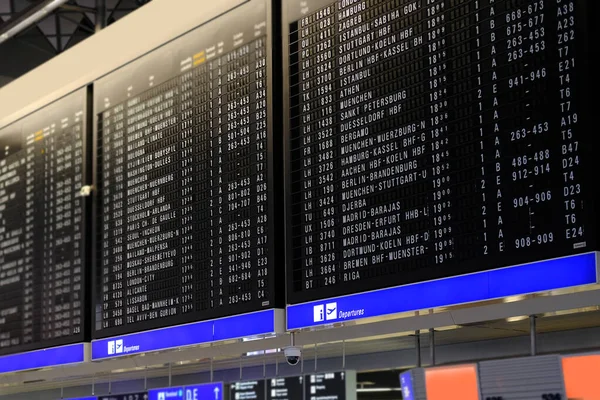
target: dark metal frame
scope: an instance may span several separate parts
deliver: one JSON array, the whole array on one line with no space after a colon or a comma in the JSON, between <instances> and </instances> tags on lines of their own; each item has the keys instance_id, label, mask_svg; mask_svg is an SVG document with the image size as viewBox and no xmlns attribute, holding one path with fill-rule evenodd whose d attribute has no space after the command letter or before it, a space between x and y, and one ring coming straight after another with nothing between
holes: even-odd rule
<instances>
[{"instance_id":1,"label":"dark metal frame","mask_svg":"<svg viewBox=\"0 0 600 400\"><path fill-rule=\"evenodd\" d=\"M83 34L86 36L90 36L114 22L115 18L116 12L131 12L139 8L123 7L123 0L119 0L115 6L111 8L107 8L106 0L95 0L95 6L94 8L79 5L77 0L70 0L52 13L43 18L39 22L46 20L53 17L56 28L55 34L47 34L42 31L36 23L27 28L15 37L20 43L32 46L47 53L49 50L41 48L22 39L27 38L32 29L36 29L38 33L44 36L47 40L50 46L55 49L54 55L59 54L69 48L75 36ZM7 13L0 13L0 16L10 16L11 18L3 23L0 20L0 31L7 30L44 6L45 2L33 4L20 12L16 12L16 7L15 0L9 0L9 7L11 11ZM65 30L60 26L64 20L76 25L74 32L70 34L64 34ZM90 13L96 15L93 22L88 15ZM49 39L55 39L55 42Z\"/></svg>"}]
</instances>

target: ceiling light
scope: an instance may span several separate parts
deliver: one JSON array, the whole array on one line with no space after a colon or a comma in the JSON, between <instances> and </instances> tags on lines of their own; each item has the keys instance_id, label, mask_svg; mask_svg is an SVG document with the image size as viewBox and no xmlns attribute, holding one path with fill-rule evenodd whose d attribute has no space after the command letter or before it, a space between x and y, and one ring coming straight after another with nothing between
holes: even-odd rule
<instances>
[{"instance_id":1,"label":"ceiling light","mask_svg":"<svg viewBox=\"0 0 600 400\"><path fill-rule=\"evenodd\" d=\"M506 318L506 321L510 323L512 322L516 322L525 320L529 318L528 316L514 316L512 317Z\"/></svg>"}]
</instances>

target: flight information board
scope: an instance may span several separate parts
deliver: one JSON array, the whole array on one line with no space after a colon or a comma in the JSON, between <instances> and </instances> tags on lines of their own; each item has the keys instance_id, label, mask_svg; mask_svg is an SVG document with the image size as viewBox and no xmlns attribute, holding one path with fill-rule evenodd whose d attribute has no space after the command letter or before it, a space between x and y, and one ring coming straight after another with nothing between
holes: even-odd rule
<instances>
[{"instance_id":1,"label":"flight information board","mask_svg":"<svg viewBox=\"0 0 600 400\"><path fill-rule=\"evenodd\" d=\"M85 319L85 284L84 201L78 194L84 183L86 170L83 165L90 158L86 152L86 89L81 89L30 115L0 130L0 355L84 341Z\"/></svg>"},{"instance_id":2,"label":"flight information board","mask_svg":"<svg viewBox=\"0 0 600 400\"><path fill-rule=\"evenodd\" d=\"M305 383L305 396L311 398L311 400L345 400L347 396L346 389L346 372L332 372L330 373L323 373L306 376Z\"/></svg>"},{"instance_id":3,"label":"flight information board","mask_svg":"<svg viewBox=\"0 0 600 400\"><path fill-rule=\"evenodd\" d=\"M291 377L282 377L272 378L267 380L267 400L304 400L304 390L303 386L304 376L293 376Z\"/></svg>"},{"instance_id":4,"label":"flight information board","mask_svg":"<svg viewBox=\"0 0 600 400\"><path fill-rule=\"evenodd\" d=\"M216 20L199 27L101 79L95 85L98 164L96 170L97 192L97 254L95 278L95 337L103 337L266 309L275 307L275 280L273 237L272 137L270 127L270 10L265 1L253 0L226 12Z\"/></svg>"},{"instance_id":5,"label":"flight information board","mask_svg":"<svg viewBox=\"0 0 600 400\"><path fill-rule=\"evenodd\" d=\"M288 199L291 240L288 285L288 303L300 302L596 250L594 202L596 185L591 181L593 136L589 111L587 2L563 0L338 0L287 1L287 60L289 67L287 102L289 133Z\"/></svg>"},{"instance_id":6,"label":"flight information board","mask_svg":"<svg viewBox=\"0 0 600 400\"><path fill-rule=\"evenodd\" d=\"M241 400L265 400L265 380L258 380L256 381L246 381L231 383L230 386L230 399Z\"/></svg>"}]
</instances>

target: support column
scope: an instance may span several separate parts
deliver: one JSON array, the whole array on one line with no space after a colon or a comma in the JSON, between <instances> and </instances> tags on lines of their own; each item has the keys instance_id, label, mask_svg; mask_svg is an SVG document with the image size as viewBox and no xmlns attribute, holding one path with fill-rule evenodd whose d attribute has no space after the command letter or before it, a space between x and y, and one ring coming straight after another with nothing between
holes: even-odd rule
<instances>
[{"instance_id":1,"label":"support column","mask_svg":"<svg viewBox=\"0 0 600 400\"><path fill-rule=\"evenodd\" d=\"M430 328L432 329L429 329L429 340L430 354L430 358L431 364L432 366L436 364L435 353L435 332L434 328Z\"/></svg>"},{"instance_id":2,"label":"support column","mask_svg":"<svg viewBox=\"0 0 600 400\"><path fill-rule=\"evenodd\" d=\"M421 345L420 330L416 330L415 333L415 338L416 358L416 367L418 368L422 366L421 349Z\"/></svg>"},{"instance_id":3,"label":"support column","mask_svg":"<svg viewBox=\"0 0 600 400\"><path fill-rule=\"evenodd\" d=\"M530 352L531 356L535 356L537 353L537 330L536 321L537 317L534 315L529 316L530 322Z\"/></svg>"},{"instance_id":4,"label":"support column","mask_svg":"<svg viewBox=\"0 0 600 400\"><path fill-rule=\"evenodd\" d=\"M106 0L95 0L96 12L96 19L95 23L96 33L106 27Z\"/></svg>"}]
</instances>

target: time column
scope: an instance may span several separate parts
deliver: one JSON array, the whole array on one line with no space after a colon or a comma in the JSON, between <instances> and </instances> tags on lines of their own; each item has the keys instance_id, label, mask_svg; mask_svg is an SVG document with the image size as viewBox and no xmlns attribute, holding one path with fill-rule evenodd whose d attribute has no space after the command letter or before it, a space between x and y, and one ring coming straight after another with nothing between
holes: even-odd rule
<instances>
[{"instance_id":1,"label":"time column","mask_svg":"<svg viewBox=\"0 0 600 400\"><path fill-rule=\"evenodd\" d=\"M194 196L193 190L195 185L193 164L194 134L193 119L194 115L193 98L194 88L193 71L188 71L180 76L180 125L180 132L181 138L180 142L181 162L180 174L181 190L181 270L181 312L186 313L194 310L193 302L194 258L193 234L194 212L193 206Z\"/></svg>"},{"instance_id":2,"label":"time column","mask_svg":"<svg viewBox=\"0 0 600 400\"><path fill-rule=\"evenodd\" d=\"M450 188L452 184L450 176L449 165L450 154L449 147L449 105L447 96L448 90L447 64L448 58L448 52L446 40L448 26L446 19L447 8L445 0L427 0L427 7L424 11L426 18L424 22L427 33L427 56L426 60L427 96L430 132L432 140L430 144L431 156L431 181L430 212L434 234L433 254L435 259L435 264L443 264L454 257L454 240L450 234L453 217L450 211L453 207ZM425 241L429 233L424 233L421 239Z\"/></svg>"}]
</instances>

